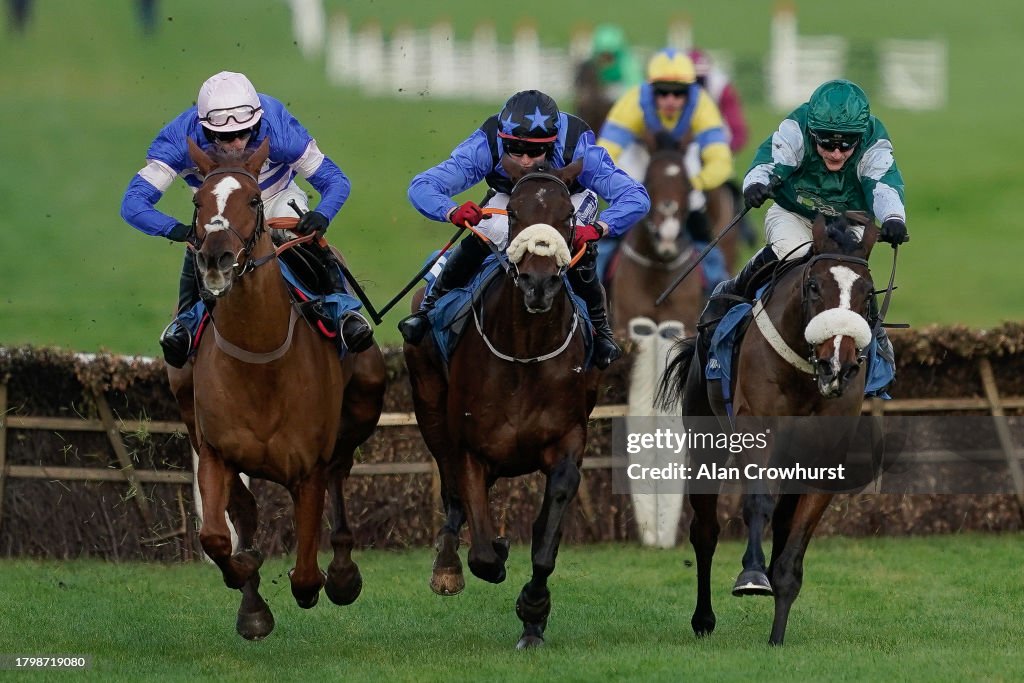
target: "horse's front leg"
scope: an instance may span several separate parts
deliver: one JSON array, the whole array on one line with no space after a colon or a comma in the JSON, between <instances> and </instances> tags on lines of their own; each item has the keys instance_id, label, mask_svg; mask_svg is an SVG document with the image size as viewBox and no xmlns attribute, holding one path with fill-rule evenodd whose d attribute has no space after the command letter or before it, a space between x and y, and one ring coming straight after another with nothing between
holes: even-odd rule
<instances>
[{"instance_id":1,"label":"horse's front leg","mask_svg":"<svg viewBox=\"0 0 1024 683\"><path fill-rule=\"evenodd\" d=\"M269 635L274 627L274 618L267 604L259 593L260 575L258 570L263 561L262 555L255 547L255 536L258 525L258 511L255 498L240 476L236 475L232 478L231 490L228 510L232 524L237 531L239 551L232 558L243 563L255 563L256 567L242 588L242 598L236 621L236 631L245 638L251 640L259 640Z\"/></svg>"},{"instance_id":2,"label":"horse's front leg","mask_svg":"<svg viewBox=\"0 0 1024 683\"><path fill-rule=\"evenodd\" d=\"M496 537L490 515L488 500L489 481L485 466L471 453L464 450L456 475L458 491L465 506L471 533L471 545L468 555L468 563L473 574L479 578L495 584L503 582L506 577L505 563L508 557L509 543L507 539Z\"/></svg>"},{"instance_id":3,"label":"horse's front leg","mask_svg":"<svg viewBox=\"0 0 1024 683\"><path fill-rule=\"evenodd\" d=\"M461 562L458 554L460 530L466 521L466 511L456 491L450 490L450 476L441 476L443 505L446 513L446 518L435 543L437 554L433 565L430 586L436 594L444 596L456 595L464 589L465 585Z\"/></svg>"},{"instance_id":4,"label":"horse's front leg","mask_svg":"<svg viewBox=\"0 0 1024 683\"><path fill-rule=\"evenodd\" d=\"M197 477L200 493L205 503L205 513L200 531L200 542L205 552L221 570L225 584L231 589L242 589L259 567L262 559L249 553L232 554L232 541L225 515L233 483L237 478L236 473L228 467L218 452L207 443L202 443L197 470Z\"/></svg>"},{"instance_id":5,"label":"horse's front leg","mask_svg":"<svg viewBox=\"0 0 1024 683\"><path fill-rule=\"evenodd\" d=\"M784 547L776 558L773 551L772 574L772 584L775 590L775 613L769 643L774 646L783 644L790 608L801 590L803 575L803 559L813 532L832 499L832 494L808 494L799 496L793 516L788 536L784 539ZM780 543L781 539L776 538L774 543Z\"/></svg>"},{"instance_id":6,"label":"horse's front leg","mask_svg":"<svg viewBox=\"0 0 1024 683\"><path fill-rule=\"evenodd\" d=\"M715 630L716 618L712 605L711 580L712 561L717 545L720 529L717 513L718 493L714 494L689 494L689 500L694 511L694 515L690 525L690 541L695 551L697 570L697 599L695 609L691 619L691 626L698 637L709 635Z\"/></svg>"},{"instance_id":7,"label":"horse's front leg","mask_svg":"<svg viewBox=\"0 0 1024 683\"><path fill-rule=\"evenodd\" d=\"M547 475L547 481L541 511L533 526L532 549L532 579L525 584L516 602L516 612L525 627L516 648L523 649L544 644L543 636L551 606L550 595L546 579L554 572L565 512L578 490L581 477L576 455L572 455L559 461Z\"/></svg>"},{"instance_id":8,"label":"horse's front leg","mask_svg":"<svg viewBox=\"0 0 1024 683\"><path fill-rule=\"evenodd\" d=\"M293 595L298 605L307 610L317 604L320 590L325 582L325 576L318 566L317 557L326 486L326 474L322 466L316 466L304 480L292 487L291 492L294 504L295 525L297 541L296 556L296 565L290 574L291 587Z\"/></svg>"}]
</instances>

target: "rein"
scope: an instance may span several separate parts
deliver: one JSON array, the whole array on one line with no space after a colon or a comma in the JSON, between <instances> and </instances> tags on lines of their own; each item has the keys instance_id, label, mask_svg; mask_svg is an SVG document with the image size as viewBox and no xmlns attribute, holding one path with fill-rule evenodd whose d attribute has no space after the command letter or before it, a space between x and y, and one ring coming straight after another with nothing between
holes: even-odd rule
<instances>
[{"instance_id":1,"label":"rein","mask_svg":"<svg viewBox=\"0 0 1024 683\"><path fill-rule=\"evenodd\" d=\"M568 348L579 326L579 313L570 298L570 304L573 310L572 323L566 337L560 346L553 351L537 356L526 358L521 358L503 353L496 348L483 329L482 315L483 303L479 313L475 305L471 306L476 330L492 355L504 361L522 364L538 363L552 359L560 355ZM467 224L467 228L486 244L512 282L514 287L518 288L520 274L516 263L511 262L505 253L497 248L488 238L475 228ZM560 177L544 172L533 172L522 176L514 185L510 194L510 198L525 180L546 180L555 182L567 196L572 197L568 186ZM566 271L573 266L586 251L586 245L573 257L568 264L559 268L558 275L564 283ZM508 215L507 210L485 208L485 212L496 213Z\"/></svg>"}]
</instances>

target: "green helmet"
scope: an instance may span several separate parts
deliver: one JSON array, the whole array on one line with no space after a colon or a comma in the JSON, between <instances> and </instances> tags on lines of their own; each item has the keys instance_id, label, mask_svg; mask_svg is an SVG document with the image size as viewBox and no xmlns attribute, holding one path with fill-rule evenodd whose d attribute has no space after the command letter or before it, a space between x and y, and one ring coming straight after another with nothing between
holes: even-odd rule
<instances>
[{"instance_id":1,"label":"green helmet","mask_svg":"<svg viewBox=\"0 0 1024 683\"><path fill-rule=\"evenodd\" d=\"M870 117L870 110L867 96L860 87L848 80L839 79L825 82L814 91L808 102L808 128L813 131L829 132L845 134L863 134L868 128Z\"/></svg>"},{"instance_id":2,"label":"green helmet","mask_svg":"<svg viewBox=\"0 0 1024 683\"><path fill-rule=\"evenodd\" d=\"M618 55L626 49L626 40L624 32L620 27L610 24L602 24L597 27L593 35L592 44L592 52L595 54L610 53Z\"/></svg>"}]
</instances>

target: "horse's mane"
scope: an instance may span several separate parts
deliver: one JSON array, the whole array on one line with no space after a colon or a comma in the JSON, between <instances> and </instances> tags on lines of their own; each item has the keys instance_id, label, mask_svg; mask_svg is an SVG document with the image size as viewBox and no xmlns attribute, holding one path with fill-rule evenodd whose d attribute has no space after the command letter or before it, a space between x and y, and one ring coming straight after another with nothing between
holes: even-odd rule
<instances>
[{"instance_id":1,"label":"horse's mane","mask_svg":"<svg viewBox=\"0 0 1024 683\"><path fill-rule=\"evenodd\" d=\"M827 239L835 243L839 248L841 254L850 254L861 248L861 241L849 228L860 224L850 220L843 215L832 217L826 217L826 234Z\"/></svg>"}]
</instances>

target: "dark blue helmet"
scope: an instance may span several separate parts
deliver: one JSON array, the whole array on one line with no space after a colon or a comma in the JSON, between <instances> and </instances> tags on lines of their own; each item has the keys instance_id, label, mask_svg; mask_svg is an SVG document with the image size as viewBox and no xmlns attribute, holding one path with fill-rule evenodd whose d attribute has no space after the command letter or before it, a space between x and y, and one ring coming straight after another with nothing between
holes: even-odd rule
<instances>
[{"instance_id":1,"label":"dark blue helmet","mask_svg":"<svg viewBox=\"0 0 1024 683\"><path fill-rule=\"evenodd\" d=\"M525 90L517 93L508 99L499 116L499 136L505 139L513 139L536 143L550 143L556 140L558 134L559 110L553 98L537 90Z\"/></svg>"}]
</instances>

